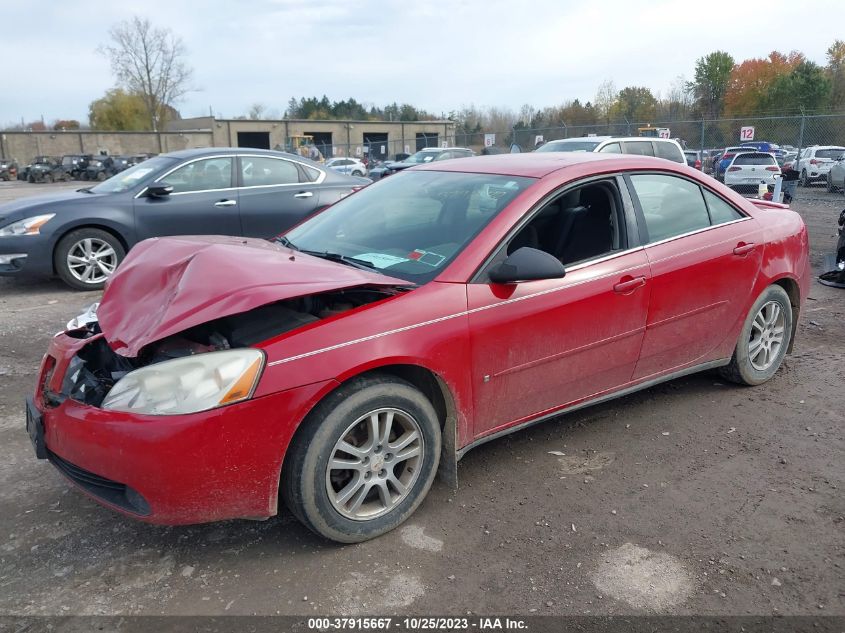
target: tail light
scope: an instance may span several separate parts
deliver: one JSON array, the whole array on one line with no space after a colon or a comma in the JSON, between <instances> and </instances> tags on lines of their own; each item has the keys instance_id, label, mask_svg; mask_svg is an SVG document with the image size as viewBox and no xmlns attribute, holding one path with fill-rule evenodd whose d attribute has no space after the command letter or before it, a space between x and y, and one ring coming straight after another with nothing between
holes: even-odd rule
<instances>
[{"instance_id":1,"label":"tail light","mask_svg":"<svg viewBox=\"0 0 845 633\"><path fill-rule=\"evenodd\" d=\"M814 158L815 159L811 159L809 162L810 165L818 165L819 163L819 161L818 160Z\"/></svg>"},{"instance_id":2,"label":"tail light","mask_svg":"<svg viewBox=\"0 0 845 633\"><path fill-rule=\"evenodd\" d=\"M741 167L735 166L731 166L728 170L728 171L733 172L737 171L741 171Z\"/></svg>"},{"instance_id":3,"label":"tail light","mask_svg":"<svg viewBox=\"0 0 845 633\"><path fill-rule=\"evenodd\" d=\"M701 170L702 166L701 160L696 159L695 163L694 164L694 168L698 170Z\"/></svg>"},{"instance_id":4,"label":"tail light","mask_svg":"<svg viewBox=\"0 0 845 633\"><path fill-rule=\"evenodd\" d=\"M780 170L778 167L774 166L769 166L765 168L768 171L775 172L779 172Z\"/></svg>"}]
</instances>

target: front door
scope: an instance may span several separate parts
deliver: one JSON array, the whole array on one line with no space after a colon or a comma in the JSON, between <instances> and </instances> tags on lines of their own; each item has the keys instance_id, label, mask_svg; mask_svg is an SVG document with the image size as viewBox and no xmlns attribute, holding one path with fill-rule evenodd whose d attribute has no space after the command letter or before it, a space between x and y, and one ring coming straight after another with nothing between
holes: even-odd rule
<instances>
[{"instance_id":1,"label":"front door","mask_svg":"<svg viewBox=\"0 0 845 633\"><path fill-rule=\"evenodd\" d=\"M242 235L242 230L238 211L237 192L232 185L234 156L224 156L194 160L182 165L157 180L173 185L173 192L167 196L158 197L142 196L134 200L135 219L138 241L156 236L205 234L210 235Z\"/></svg>"}]
</instances>

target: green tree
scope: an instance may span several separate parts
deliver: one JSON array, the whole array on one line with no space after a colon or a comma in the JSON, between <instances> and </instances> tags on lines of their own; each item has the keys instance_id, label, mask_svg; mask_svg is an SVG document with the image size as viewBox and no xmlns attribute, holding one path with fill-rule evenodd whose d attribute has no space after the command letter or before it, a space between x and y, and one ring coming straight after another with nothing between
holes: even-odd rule
<instances>
[{"instance_id":1,"label":"green tree","mask_svg":"<svg viewBox=\"0 0 845 633\"><path fill-rule=\"evenodd\" d=\"M653 120L656 114L658 104L657 100L648 88L632 86L624 88L618 92L616 101L611 109L611 118L619 120L624 119L630 122L647 122Z\"/></svg>"},{"instance_id":2,"label":"green tree","mask_svg":"<svg viewBox=\"0 0 845 633\"><path fill-rule=\"evenodd\" d=\"M139 95L126 93L123 89L117 88L108 91L106 95L92 102L89 106L89 122L92 129L120 131L140 131L149 129L149 123L148 114L143 97Z\"/></svg>"},{"instance_id":3,"label":"green tree","mask_svg":"<svg viewBox=\"0 0 845 633\"><path fill-rule=\"evenodd\" d=\"M733 57L729 53L722 51L715 51L697 60L693 80L687 84L687 89L693 97L696 111L702 116L712 119L718 118L722 113L724 106L724 101L728 88L732 70L735 64Z\"/></svg>"},{"instance_id":4,"label":"green tree","mask_svg":"<svg viewBox=\"0 0 845 633\"><path fill-rule=\"evenodd\" d=\"M831 87L831 80L825 76L824 68L811 61L803 60L794 67L789 73L781 75L775 78L768 92L766 105L771 109L778 108L786 111L815 110L823 108L828 104Z\"/></svg>"},{"instance_id":5,"label":"green tree","mask_svg":"<svg viewBox=\"0 0 845 633\"><path fill-rule=\"evenodd\" d=\"M827 59L828 63L826 68L828 76L831 82L830 104L832 108L836 110L845 109L845 41L837 40L827 49Z\"/></svg>"},{"instance_id":6,"label":"green tree","mask_svg":"<svg viewBox=\"0 0 845 633\"><path fill-rule=\"evenodd\" d=\"M53 123L52 129L57 131L72 130L80 130L80 125L79 121L73 119L69 120L59 119Z\"/></svg>"}]
</instances>

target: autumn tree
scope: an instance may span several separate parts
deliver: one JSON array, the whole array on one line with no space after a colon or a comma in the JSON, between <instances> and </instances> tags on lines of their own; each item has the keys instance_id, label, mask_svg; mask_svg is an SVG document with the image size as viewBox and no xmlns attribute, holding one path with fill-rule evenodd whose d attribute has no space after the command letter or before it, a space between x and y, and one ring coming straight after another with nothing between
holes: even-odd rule
<instances>
[{"instance_id":1,"label":"autumn tree","mask_svg":"<svg viewBox=\"0 0 845 633\"><path fill-rule=\"evenodd\" d=\"M760 114L764 112L778 111L782 112L784 108L770 98L770 92L779 78L787 75L799 64L805 60L802 54L793 51L787 56L774 50L767 58L748 59L735 66L731 73L728 90L725 96L725 115L738 117Z\"/></svg>"},{"instance_id":2,"label":"autumn tree","mask_svg":"<svg viewBox=\"0 0 845 633\"><path fill-rule=\"evenodd\" d=\"M70 120L59 119L54 122L51 129L58 131L73 130L80 130L80 122L72 119Z\"/></svg>"},{"instance_id":3,"label":"autumn tree","mask_svg":"<svg viewBox=\"0 0 845 633\"><path fill-rule=\"evenodd\" d=\"M735 61L731 55L723 51L715 51L697 60L695 67L694 79L685 86L694 99L695 107L700 115L712 119L718 118L722 113L725 98Z\"/></svg>"},{"instance_id":4,"label":"autumn tree","mask_svg":"<svg viewBox=\"0 0 845 633\"><path fill-rule=\"evenodd\" d=\"M89 106L89 122L92 129L120 131L141 131L149 128L148 114L143 97L135 94L130 94L119 88L108 91L103 97L92 102Z\"/></svg>"},{"instance_id":5,"label":"autumn tree","mask_svg":"<svg viewBox=\"0 0 845 633\"><path fill-rule=\"evenodd\" d=\"M157 131L164 126L169 109L190 90L192 71L185 61L185 49L181 40L169 29L155 28L148 19L136 16L129 20L121 22L109 30L112 44L100 46L99 51L108 58L119 85L129 93L139 96L142 100L148 128Z\"/></svg>"},{"instance_id":6,"label":"autumn tree","mask_svg":"<svg viewBox=\"0 0 845 633\"><path fill-rule=\"evenodd\" d=\"M618 93L612 80L605 80L600 84L593 102L597 117L605 123L609 123L612 108L616 102Z\"/></svg>"}]
</instances>

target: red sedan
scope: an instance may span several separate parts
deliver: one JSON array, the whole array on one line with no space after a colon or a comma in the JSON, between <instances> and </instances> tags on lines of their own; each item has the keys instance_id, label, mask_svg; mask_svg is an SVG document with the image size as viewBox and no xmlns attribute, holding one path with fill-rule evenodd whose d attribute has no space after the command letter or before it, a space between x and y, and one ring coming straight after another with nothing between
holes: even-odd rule
<instances>
[{"instance_id":1,"label":"red sedan","mask_svg":"<svg viewBox=\"0 0 845 633\"><path fill-rule=\"evenodd\" d=\"M420 505L438 471L455 481L457 459L478 444L547 418L694 372L717 368L731 381L753 386L771 379L790 349L809 285L808 238L802 218L782 205L745 199L696 170L667 161L627 155L538 153L479 157L415 168L366 188L308 220L275 241L222 237L155 238L136 245L110 281L96 314L76 320L52 341L27 410L27 426L37 452L95 500L130 516L155 523L180 524L277 514L279 496L302 522L320 535L342 542L363 541L397 527Z\"/></svg>"}]
</instances>

